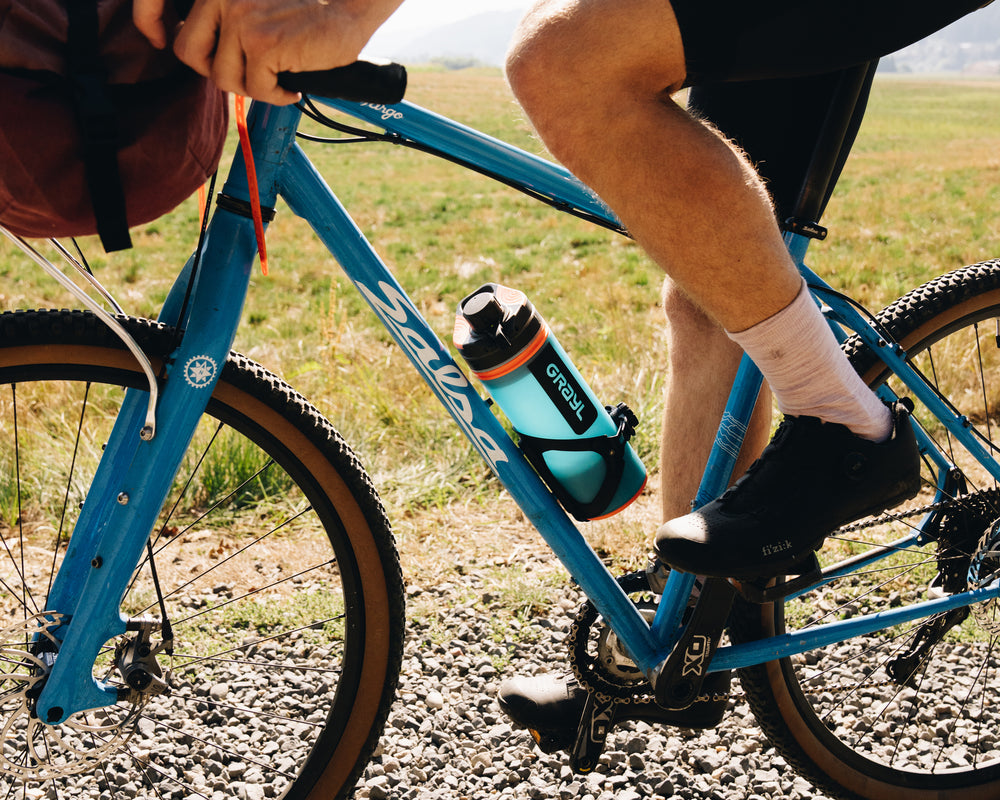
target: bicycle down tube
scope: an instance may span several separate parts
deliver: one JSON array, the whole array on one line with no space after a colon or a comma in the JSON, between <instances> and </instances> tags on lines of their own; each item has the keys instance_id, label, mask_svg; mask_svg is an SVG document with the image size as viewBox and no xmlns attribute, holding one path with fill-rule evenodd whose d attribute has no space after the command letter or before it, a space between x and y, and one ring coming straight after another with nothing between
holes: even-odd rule
<instances>
[{"instance_id":1,"label":"bicycle down tube","mask_svg":"<svg viewBox=\"0 0 1000 800\"><path fill-rule=\"evenodd\" d=\"M640 669L648 673L664 658L662 643L658 645L642 617L518 449L452 357L446 346L427 324L391 273L299 148L294 147L282 176L281 195L295 213L307 220L436 395L584 591L607 618L615 620L615 626ZM598 208L599 202L571 178L565 177L567 193ZM491 142L485 146L505 148L510 146ZM553 196L560 188L553 180Z\"/></svg>"}]
</instances>

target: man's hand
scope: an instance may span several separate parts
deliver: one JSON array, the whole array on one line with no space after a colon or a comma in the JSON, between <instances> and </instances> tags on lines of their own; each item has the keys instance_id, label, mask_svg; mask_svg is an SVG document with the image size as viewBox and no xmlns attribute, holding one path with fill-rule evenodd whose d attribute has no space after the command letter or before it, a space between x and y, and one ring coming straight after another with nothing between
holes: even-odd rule
<instances>
[{"instance_id":1,"label":"man's hand","mask_svg":"<svg viewBox=\"0 0 1000 800\"><path fill-rule=\"evenodd\" d=\"M352 63L375 31L403 0L198 0L176 33L172 47L179 58L198 72L213 79L222 89L279 105L297 101L300 96L277 86L277 73L284 71L293 72L328 69ZM155 47L166 47L173 32L167 31L164 19L164 0L134 0L133 16L136 26Z\"/></svg>"}]
</instances>

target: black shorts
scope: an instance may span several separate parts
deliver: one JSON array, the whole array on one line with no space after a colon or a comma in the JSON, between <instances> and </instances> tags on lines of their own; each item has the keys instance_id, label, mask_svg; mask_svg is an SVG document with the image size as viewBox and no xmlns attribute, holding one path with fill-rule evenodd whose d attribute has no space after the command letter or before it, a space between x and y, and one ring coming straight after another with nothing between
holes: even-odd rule
<instances>
[{"instance_id":1,"label":"black shorts","mask_svg":"<svg viewBox=\"0 0 1000 800\"><path fill-rule=\"evenodd\" d=\"M683 38L689 85L823 74L871 61L913 43L988 3L984 0L671 0Z\"/></svg>"}]
</instances>

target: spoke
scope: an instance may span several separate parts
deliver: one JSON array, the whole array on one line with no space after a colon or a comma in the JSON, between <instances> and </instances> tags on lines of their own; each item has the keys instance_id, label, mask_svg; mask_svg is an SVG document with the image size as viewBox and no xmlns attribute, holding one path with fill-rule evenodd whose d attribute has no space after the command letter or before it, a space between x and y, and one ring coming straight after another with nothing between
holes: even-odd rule
<instances>
[{"instance_id":1,"label":"spoke","mask_svg":"<svg viewBox=\"0 0 1000 800\"><path fill-rule=\"evenodd\" d=\"M325 728L325 723L311 721L304 717L294 718L283 715L271 713L249 707L234 705L200 697L187 696L183 697L172 696L189 704L198 705L205 705L215 708L221 708L246 714L256 718L264 718L299 725L303 725L319 730Z\"/></svg>"},{"instance_id":2,"label":"spoke","mask_svg":"<svg viewBox=\"0 0 1000 800\"><path fill-rule=\"evenodd\" d=\"M201 453L197 462L190 472L184 485L178 493L177 498L171 508L153 543L154 548L162 537L179 505L189 488L191 483L200 470L201 466L211 449L215 441L223 427L223 423L219 422L209 441ZM191 524L197 524L203 516ZM190 529L190 525L185 531Z\"/></svg>"},{"instance_id":3,"label":"spoke","mask_svg":"<svg viewBox=\"0 0 1000 800\"><path fill-rule=\"evenodd\" d=\"M126 746L127 754L140 770L144 781L155 794L157 798L164 798L158 787L149 774L149 770L151 766L148 762L144 763L134 754L132 744L128 743ZM160 774L164 773L153 765L152 770ZM168 780L176 782L171 776L167 775Z\"/></svg>"},{"instance_id":4,"label":"spoke","mask_svg":"<svg viewBox=\"0 0 1000 800\"><path fill-rule=\"evenodd\" d=\"M846 579L855 577L895 571L896 573L881 583L877 584L860 595L852 597L824 614L816 620L810 619L801 629L812 627L833 615L848 608L925 564L932 563L931 558L927 560L911 564L860 571L847 574L838 578L837 581L842 581ZM832 586L836 581L831 581Z\"/></svg>"},{"instance_id":5,"label":"spoke","mask_svg":"<svg viewBox=\"0 0 1000 800\"><path fill-rule=\"evenodd\" d=\"M992 641L990 646L983 661L980 665L978 672L970 683L968 691L959 706L959 712L964 711L968 705L974 690L988 662L989 656L992 651ZM951 728L947 736L942 743L934 763L935 770L943 755L945 747L949 745L955 734L958 720L966 718L960 714L956 714L951 724Z\"/></svg>"},{"instance_id":6,"label":"spoke","mask_svg":"<svg viewBox=\"0 0 1000 800\"><path fill-rule=\"evenodd\" d=\"M870 649L866 652L874 652L885 649L891 641L896 645L892 651L881 654L881 659L866 677L874 675L880 668L884 669L886 664L900 652L910 641L914 641L920 630L920 625L902 632L897 636L877 647ZM886 701L876 720L880 716L896 697L906 688L907 684L900 684L895 681L889 681L895 688L890 699ZM854 742L858 744L867 739L874 729L875 721L874 719ZM931 660L929 653L919 666L922 681ZM898 743L903 731L898 731L894 752L898 750ZM859 683L857 689L863 688L863 684ZM915 710L917 704L913 704Z\"/></svg>"},{"instance_id":7,"label":"spoke","mask_svg":"<svg viewBox=\"0 0 1000 800\"><path fill-rule=\"evenodd\" d=\"M137 764L142 771L145 778L158 797L162 797L162 795L148 775L146 770L151 770L164 779L182 788L188 793L187 797L197 796L208 799L210 797L195 787L175 777L165 770L148 761L144 764L132 751L131 743L125 743L118 750ZM156 724L156 720L143 714L143 716ZM234 751L223 751L231 755L238 756ZM110 740L103 740L106 745ZM189 734L184 734L197 739Z\"/></svg>"},{"instance_id":8,"label":"spoke","mask_svg":"<svg viewBox=\"0 0 1000 800\"><path fill-rule=\"evenodd\" d=\"M986 697L987 693L986 688L988 685L990 670L988 657L993 651L997 641L997 637L992 637L987 655L986 664L986 674L983 685L984 690L980 699L979 718L977 725L977 739L974 763L978 758L981 753L982 731L983 719L986 708Z\"/></svg>"},{"instance_id":9,"label":"spoke","mask_svg":"<svg viewBox=\"0 0 1000 800\"><path fill-rule=\"evenodd\" d=\"M167 723L161 720L143 713L143 717L149 720L158 726L195 740L226 755L235 757L243 761L248 762L260 767L267 773L280 775L290 780L294 780L296 776L277 769L265 762L250 757L245 753L238 753L206 738L181 729Z\"/></svg>"},{"instance_id":10,"label":"spoke","mask_svg":"<svg viewBox=\"0 0 1000 800\"><path fill-rule=\"evenodd\" d=\"M173 658L183 658L188 660L180 668L185 669L197 663L208 662L218 664L228 664L253 667L268 670L311 672L323 674L339 674L340 669L333 667L320 667L291 663L274 663L235 659L226 659L213 656L194 656L182 654L174 654Z\"/></svg>"},{"instance_id":11,"label":"spoke","mask_svg":"<svg viewBox=\"0 0 1000 800\"><path fill-rule=\"evenodd\" d=\"M230 502L247 486L262 475L274 462L270 460L255 473L213 504L175 536L165 543L155 551L154 555L157 555L168 547L182 540L185 534L216 511ZM198 465L199 467L207 454L208 448L199 460ZM178 500L172 508L171 515L175 509L180 500L178 497ZM190 481L195 476L193 471ZM166 525L161 528L161 532L165 529Z\"/></svg>"},{"instance_id":12,"label":"spoke","mask_svg":"<svg viewBox=\"0 0 1000 800\"><path fill-rule=\"evenodd\" d=\"M67 480L56 538L53 549L49 575L46 591L46 597L48 597L55 577L56 565L64 531L75 467L81 441L84 421L91 387L91 383L87 382L81 404L81 408Z\"/></svg>"},{"instance_id":13,"label":"spoke","mask_svg":"<svg viewBox=\"0 0 1000 800\"><path fill-rule=\"evenodd\" d=\"M925 351L929 362L933 381L931 384L936 390L940 384L934 357L934 350L933 346L929 346ZM942 447L935 441L941 451L947 452L952 463L955 463L953 442L950 431L944 427L945 435L947 442L947 448ZM916 364L911 363L911 366L916 369Z\"/></svg>"},{"instance_id":14,"label":"spoke","mask_svg":"<svg viewBox=\"0 0 1000 800\"><path fill-rule=\"evenodd\" d=\"M188 587L201 580L233 559L239 556L265 539L284 528L311 511L311 507L307 507L267 532L252 540L242 547L198 574L193 578L186 582L178 586L168 593L161 599L165 600L171 598L178 594ZM316 569L336 562L332 558L330 561L309 569ZM140 614L147 612L155 606L152 603L140 612ZM183 534L179 534L174 540L179 541ZM161 552L165 548L161 548L157 553ZM191 525L185 530L190 530ZM245 595L235 600L242 599ZM180 620L181 623L186 620Z\"/></svg>"},{"instance_id":15,"label":"spoke","mask_svg":"<svg viewBox=\"0 0 1000 800\"><path fill-rule=\"evenodd\" d=\"M187 666L203 661L225 661L220 656L243 651L267 641L272 641L284 638L300 631L317 628L322 625L345 618L346 614L341 614L322 621L314 621L305 625L262 638L207 656L190 656L182 654L175 654L174 658L184 658L189 659ZM297 667L304 670L317 671L324 671L325 668L311 667ZM333 672L338 671L332 667L325 671ZM333 645L331 642L331 650Z\"/></svg>"},{"instance_id":16,"label":"spoke","mask_svg":"<svg viewBox=\"0 0 1000 800\"><path fill-rule=\"evenodd\" d=\"M819 678L827 677L841 667L853 662L858 662L867 656L872 655L879 657L879 652L895 644L895 650L890 655L900 651L907 642L898 640L907 638L912 635L911 629L897 633L887 639L880 640L875 644L865 647L860 653L842 658L837 657L831 665L826 667L807 679L803 680L803 684L816 682ZM838 694L847 691L849 696L862 686L863 682L858 682L849 687L837 688ZM887 656L879 665L869 670L865 678L873 675L888 658ZM826 712L823 718L840 706L838 705ZM847 698L844 698L840 701L841 705Z\"/></svg>"},{"instance_id":17,"label":"spoke","mask_svg":"<svg viewBox=\"0 0 1000 800\"><path fill-rule=\"evenodd\" d=\"M6 538L0 535L0 539L11 563L21 582L21 600L23 617L25 621L30 615L28 602L30 598L33 614L41 611L27 585L24 556L25 550L20 471L20 434L17 411L16 384L11 384L14 455L14 476L16 497L17 515L16 525L19 548L19 557L15 557ZM16 590L11 595L17 597Z\"/></svg>"},{"instance_id":18,"label":"spoke","mask_svg":"<svg viewBox=\"0 0 1000 800\"><path fill-rule=\"evenodd\" d=\"M982 391L983 407L983 415L987 432L986 437L988 441L993 442L987 387L983 362L982 348L979 333L979 322L974 324L975 334L977 363L979 374L980 386ZM994 487L998 484L994 477Z\"/></svg>"}]
</instances>

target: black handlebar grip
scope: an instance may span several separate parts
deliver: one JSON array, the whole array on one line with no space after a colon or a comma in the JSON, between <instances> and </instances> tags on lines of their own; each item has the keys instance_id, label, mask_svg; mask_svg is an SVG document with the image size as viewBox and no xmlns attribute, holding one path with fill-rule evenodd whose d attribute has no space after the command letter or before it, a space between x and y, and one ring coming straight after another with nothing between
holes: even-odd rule
<instances>
[{"instance_id":1,"label":"black handlebar grip","mask_svg":"<svg viewBox=\"0 0 1000 800\"><path fill-rule=\"evenodd\" d=\"M403 99L407 82L406 68L397 63L376 63L364 61L357 61L351 64L330 70L299 72L283 72L278 74L278 82L281 87L291 91L357 102L396 103Z\"/></svg>"}]
</instances>

